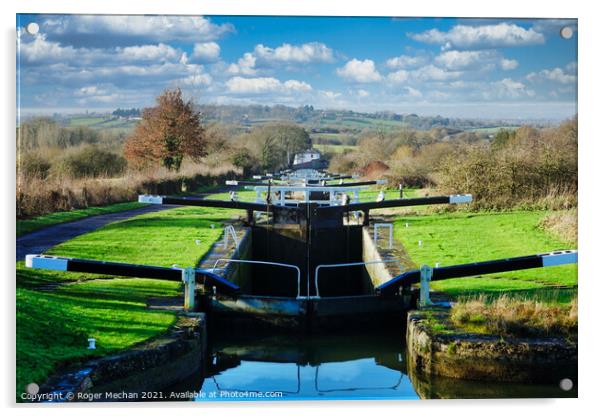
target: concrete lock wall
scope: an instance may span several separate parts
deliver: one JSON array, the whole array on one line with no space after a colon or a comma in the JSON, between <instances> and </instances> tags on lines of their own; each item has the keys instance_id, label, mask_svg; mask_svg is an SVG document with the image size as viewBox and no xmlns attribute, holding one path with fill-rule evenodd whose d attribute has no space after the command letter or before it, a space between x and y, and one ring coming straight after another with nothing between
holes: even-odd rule
<instances>
[{"instance_id":1,"label":"concrete lock wall","mask_svg":"<svg viewBox=\"0 0 602 416\"><path fill-rule=\"evenodd\" d=\"M365 269L368 277L364 280L365 286L365 291L372 293L376 287L393 278L385 263L377 263L366 265ZM382 261L383 259L368 227L364 227L362 230L362 258L364 262L377 261Z\"/></svg>"},{"instance_id":2,"label":"concrete lock wall","mask_svg":"<svg viewBox=\"0 0 602 416\"><path fill-rule=\"evenodd\" d=\"M303 297L307 294L307 279L309 275L310 294L315 295L315 270L317 266L330 264L381 261L382 257L367 228L358 225L324 229L316 228L311 231L309 266L308 261L307 229L302 226L289 224L276 226L256 225L247 230L232 258L291 264L301 268L300 292ZM260 296L274 296L297 297L297 273L293 269L269 265L231 263L226 268L225 277L241 287L242 293ZM372 294L375 287L393 277L385 265L380 263L363 266L354 266L330 268L321 268L319 272L319 292L322 297Z\"/></svg>"},{"instance_id":3,"label":"concrete lock wall","mask_svg":"<svg viewBox=\"0 0 602 416\"><path fill-rule=\"evenodd\" d=\"M305 228L297 225L253 226L252 259L257 260L291 264L301 268L301 296L307 295L307 279L309 275L310 294L315 294L314 275L315 269L318 265L354 262L362 262L362 240L361 227L343 227L339 229L313 229L310 238L310 247L309 274L308 272L307 232ZM257 265L251 265L251 293L255 295L285 296L292 297L297 296L297 278L296 271L280 267ZM320 296L337 296L359 294L363 293L362 267L321 269L319 281Z\"/></svg>"}]
</instances>

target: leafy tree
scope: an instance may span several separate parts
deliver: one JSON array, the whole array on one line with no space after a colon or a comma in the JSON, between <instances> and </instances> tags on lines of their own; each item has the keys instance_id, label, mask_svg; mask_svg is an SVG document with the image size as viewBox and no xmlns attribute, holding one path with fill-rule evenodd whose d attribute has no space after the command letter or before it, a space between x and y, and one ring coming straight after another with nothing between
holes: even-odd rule
<instances>
[{"instance_id":1,"label":"leafy tree","mask_svg":"<svg viewBox=\"0 0 602 416\"><path fill-rule=\"evenodd\" d=\"M256 170L258 166L258 162L247 150L243 148L239 148L233 153L231 160L233 165L243 170L243 177L246 177L252 173Z\"/></svg>"},{"instance_id":2,"label":"leafy tree","mask_svg":"<svg viewBox=\"0 0 602 416\"><path fill-rule=\"evenodd\" d=\"M307 131L303 128L293 124L279 123L277 124L270 124L253 129L249 134L240 139L244 141L243 145L249 148L254 157L259 160L261 168L265 170L276 170L293 165L294 154L311 148L311 140Z\"/></svg>"},{"instance_id":3,"label":"leafy tree","mask_svg":"<svg viewBox=\"0 0 602 416\"><path fill-rule=\"evenodd\" d=\"M190 101L185 102L182 97L182 93L179 88L174 90L165 90L156 100L157 106L144 109L141 121L127 140L124 147L124 155L130 164L139 168L160 164L171 170L178 171L185 156L197 160L205 155L205 131L201 123L200 113L194 109L194 103Z\"/></svg>"}]
</instances>

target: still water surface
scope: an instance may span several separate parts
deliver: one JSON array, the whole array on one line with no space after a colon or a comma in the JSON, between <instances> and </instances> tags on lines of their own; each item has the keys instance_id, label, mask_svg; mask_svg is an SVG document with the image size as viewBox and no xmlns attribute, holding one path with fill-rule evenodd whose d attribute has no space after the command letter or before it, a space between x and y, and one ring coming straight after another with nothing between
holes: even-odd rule
<instances>
[{"instance_id":1,"label":"still water surface","mask_svg":"<svg viewBox=\"0 0 602 416\"><path fill-rule=\"evenodd\" d=\"M576 388L569 392L562 392L555 380L548 385L480 382L437 378L423 381L407 371L404 337L378 333L314 335L303 337L292 335L243 337L230 334L215 334L208 359L203 372L174 387L170 391L198 391L197 401L269 400L364 400L368 399L411 400L423 398L507 398L530 397L576 397Z\"/></svg>"}]
</instances>

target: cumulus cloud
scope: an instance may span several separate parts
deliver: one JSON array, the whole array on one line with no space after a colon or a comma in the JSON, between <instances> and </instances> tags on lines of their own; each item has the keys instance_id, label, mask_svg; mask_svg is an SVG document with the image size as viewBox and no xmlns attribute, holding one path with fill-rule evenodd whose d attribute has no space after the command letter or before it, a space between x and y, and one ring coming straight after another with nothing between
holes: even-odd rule
<instances>
[{"instance_id":1,"label":"cumulus cloud","mask_svg":"<svg viewBox=\"0 0 602 416\"><path fill-rule=\"evenodd\" d=\"M391 58L386 61L386 66L392 69L401 69L419 66L425 63L425 57L420 56L399 55L401 56Z\"/></svg>"},{"instance_id":2,"label":"cumulus cloud","mask_svg":"<svg viewBox=\"0 0 602 416\"><path fill-rule=\"evenodd\" d=\"M563 84L573 84L577 82L577 77L571 70L572 67L570 63L565 70L558 67L551 69L544 69L538 72L533 72L527 75L527 80L534 82L545 80L551 81Z\"/></svg>"},{"instance_id":3,"label":"cumulus cloud","mask_svg":"<svg viewBox=\"0 0 602 416\"><path fill-rule=\"evenodd\" d=\"M342 96L342 94L338 92L327 90L322 90L319 92L321 96L329 100L333 100L337 99Z\"/></svg>"},{"instance_id":4,"label":"cumulus cloud","mask_svg":"<svg viewBox=\"0 0 602 416\"><path fill-rule=\"evenodd\" d=\"M498 66L504 70L508 70L515 69L518 65L518 61L510 59L503 58L499 52L490 50L451 50L443 52L436 57L434 62L441 67L451 70L491 70Z\"/></svg>"},{"instance_id":5,"label":"cumulus cloud","mask_svg":"<svg viewBox=\"0 0 602 416\"><path fill-rule=\"evenodd\" d=\"M369 96L370 94L369 92L363 89L359 89L358 91L357 89L357 95L362 98L365 97Z\"/></svg>"},{"instance_id":6,"label":"cumulus cloud","mask_svg":"<svg viewBox=\"0 0 602 416\"><path fill-rule=\"evenodd\" d=\"M367 83L380 81L382 77L376 69L374 61L368 59L361 61L356 59L352 59L346 63L343 67L338 68L336 71L337 75L349 81L361 83Z\"/></svg>"},{"instance_id":7,"label":"cumulus cloud","mask_svg":"<svg viewBox=\"0 0 602 416\"><path fill-rule=\"evenodd\" d=\"M244 53L242 57L235 63L230 64L227 70L228 73L234 75L257 75L260 70L277 66L284 66L288 69L293 69L302 68L295 65L314 63L330 63L335 61L332 49L328 48L325 44L317 42L311 42L298 45L293 45L285 43L275 48L268 47L262 44L256 45L253 51Z\"/></svg>"},{"instance_id":8,"label":"cumulus cloud","mask_svg":"<svg viewBox=\"0 0 602 416\"><path fill-rule=\"evenodd\" d=\"M501 23L493 25L470 26L464 25L457 25L448 31L444 32L437 29L433 29L420 33L407 35L417 41L433 44L440 44L445 49L457 48L458 49L480 49L521 46L540 44L544 43L545 39L543 34L537 31L532 28L526 29L515 24L505 23Z\"/></svg>"},{"instance_id":9,"label":"cumulus cloud","mask_svg":"<svg viewBox=\"0 0 602 416\"><path fill-rule=\"evenodd\" d=\"M500 61L500 65L503 70L512 70L517 68L519 64L517 60L507 59L506 60L505 58Z\"/></svg>"},{"instance_id":10,"label":"cumulus cloud","mask_svg":"<svg viewBox=\"0 0 602 416\"><path fill-rule=\"evenodd\" d=\"M206 42L202 43L196 43L193 49L192 58L202 62L214 62L218 60L220 55L220 46L215 42Z\"/></svg>"},{"instance_id":11,"label":"cumulus cloud","mask_svg":"<svg viewBox=\"0 0 602 416\"><path fill-rule=\"evenodd\" d=\"M212 81L212 77L208 74L204 73L196 73L198 74L193 74L186 77L180 79L175 82L184 86L194 87L193 88L203 87L211 85Z\"/></svg>"},{"instance_id":12,"label":"cumulus cloud","mask_svg":"<svg viewBox=\"0 0 602 416\"><path fill-rule=\"evenodd\" d=\"M273 93L306 92L311 91L312 87L306 82L295 80L288 80L284 82L272 77L267 77L245 78L237 76L230 79L226 82L226 87L230 93L239 94L250 94Z\"/></svg>"},{"instance_id":13,"label":"cumulus cloud","mask_svg":"<svg viewBox=\"0 0 602 416\"><path fill-rule=\"evenodd\" d=\"M406 89L405 90L407 94L407 95L413 98L420 98L422 97L422 93L418 90L412 87L408 86L404 88Z\"/></svg>"},{"instance_id":14,"label":"cumulus cloud","mask_svg":"<svg viewBox=\"0 0 602 416\"><path fill-rule=\"evenodd\" d=\"M48 41L43 33L34 37L32 41L26 41L21 35L18 39L18 51L17 51L22 63L39 63L49 61L68 61L73 59L77 56L77 52L75 48L71 46L63 47L57 42Z\"/></svg>"},{"instance_id":15,"label":"cumulus cloud","mask_svg":"<svg viewBox=\"0 0 602 416\"><path fill-rule=\"evenodd\" d=\"M317 42L312 42L299 45L293 45L285 43L278 47L272 48L260 44L255 47L254 52L255 56L262 61L266 62L287 63L334 62L333 51L324 44Z\"/></svg>"},{"instance_id":16,"label":"cumulus cloud","mask_svg":"<svg viewBox=\"0 0 602 416\"><path fill-rule=\"evenodd\" d=\"M567 26L573 29L573 31L577 31L577 19L535 19L532 27L535 31L553 34L558 34L562 28Z\"/></svg>"},{"instance_id":17,"label":"cumulus cloud","mask_svg":"<svg viewBox=\"0 0 602 416\"><path fill-rule=\"evenodd\" d=\"M176 41L195 42L216 40L228 33L234 32L234 27L230 24L214 24L207 18L200 16L170 16L126 15L52 15L41 21L41 32L58 39L70 39L74 42L85 44L101 44L109 40L114 44L118 43L125 44L137 43L142 39L153 41Z\"/></svg>"},{"instance_id":18,"label":"cumulus cloud","mask_svg":"<svg viewBox=\"0 0 602 416\"><path fill-rule=\"evenodd\" d=\"M255 56L251 53L246 52L236 63L230 64L227 70L228 73L234 75L238 74L247 75L254 75L258 72L255 68L256 60Z\"/></svg>"},{"instance_id":19,"label":"cumulus cloud","mask_svg":"<svg viewBox=\"0 0 602 416\"><path fill-rule=\"evenodd\" d=\"M513 80L509 78L505 78L492 84L492 91L486 91L485 94L488 99L492 94L498 98L518 98L524 96L532 97L536 94L533 90L529 89L522 83L518 81Z\"/></svg>"},{"instance_id":20,"label":"cumulus cloud","mask_svg":"<svg viewBox=\"0 0 602 416\"><path fill-rule=\"evenodd\" d=\"M448 69L454 70L472 68L478 65L481 65L487 61L491 60L493 53L489 51L465 51L451 50L442 53L434 59L436 63Z\"/></svg>"},{"instance_id":21,"label":"cumulus cloud","mask_svg":"<svg viewBox=\"0 0 602 416\"><path fill-rule=\"evenodd\" d=\"M387 77L388 80L394 83L402 83L408 80L410 74L411 73L407 71L402 69L388 74Z\"/></svg>"},{"instance_id":22,"label":"cumulus cloud","mask_svg":"<svg viewBox=\"0 0 602 416\"><path fill-rule=\"evenodd\" d=\"M61 63L72 66L109 66L122 65L126 63L148 63L177 62L186 56L184 52L169 45L161 43L154 45L144 45L109 48L76 48L70 45L63 45L58 42L47 40L46 35L41 34L29 39L20 37L18 53L22 64Z\"/></svg>"},{"instance_id":23,"label":"cumulus cloud","mask_svg":"<svg viewBox=\"0 0 602 416\"><path fill-rule=\"evenodd\" d=\"M445 81L459 78L463 73L462 71L449 71L436 66L431 64L422 67L417 69L411 72L411 76L416 79L422 81Z\"/></svg>"},{"instance_id":24,"label":"cumulus cloud","mask_svg":"<svg viewBox=\"0 0 602 416\"><path fill-rule=\"evenodd\" d=\"M132 46L121 48L116 48L117 55L121 55L118 57L123 60L140 61L171 61L178 60L182 57L183 52L163 43L159 43L158 45L152 45Z\"/></svg>"}]
</instances>

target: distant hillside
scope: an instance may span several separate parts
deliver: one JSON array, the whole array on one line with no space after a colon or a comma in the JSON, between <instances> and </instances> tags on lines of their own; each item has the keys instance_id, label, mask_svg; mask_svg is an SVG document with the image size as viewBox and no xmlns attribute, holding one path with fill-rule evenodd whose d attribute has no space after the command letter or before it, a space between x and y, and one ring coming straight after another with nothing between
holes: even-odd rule
<instances>
[{"instance_id":1,"label":"distant hillside","mask_svg":"<svg viewBox=\"0 0 602 416\"><path fill-rule=\"evenodd\" d=\"M312 106L306 106L294 108L281 105L270 106L252 105L245 106L229 105L201 105L199 107L206 121L249 127L254 125L278 121L288 121L302 124L313 133L335 134L344 133L358 133L366 129L382 129L386 130L403 127L421 130L429 130L435 127L442 127L460 130L466 130L485 129L516 125L516 122L498 121L488 121L467 119L449 118L438 116L419 116L415 114L398 114L391 112L364 113L347 110L324 110L316 109Z\"/></svg>"}]
</instances>

